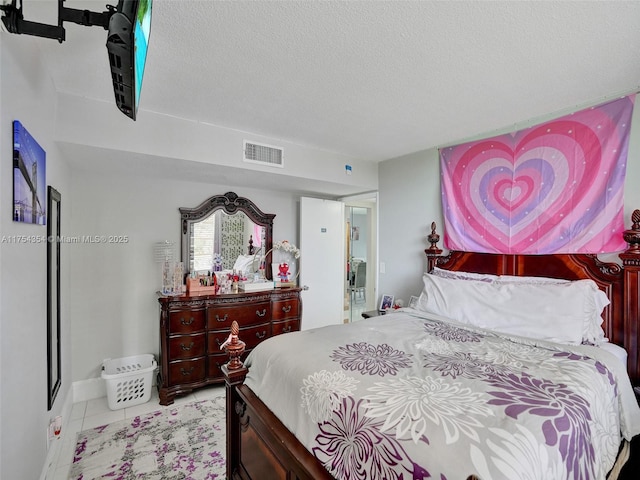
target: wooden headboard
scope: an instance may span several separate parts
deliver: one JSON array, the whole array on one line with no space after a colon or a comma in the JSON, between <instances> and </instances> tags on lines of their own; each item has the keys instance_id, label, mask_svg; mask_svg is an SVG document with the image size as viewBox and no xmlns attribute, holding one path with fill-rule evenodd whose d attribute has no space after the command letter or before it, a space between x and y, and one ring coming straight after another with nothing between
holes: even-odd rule
<instances>
[{"instance_id":1,"label":"wooden headboard","mask_svg":"<svg viewBox=\"0 0 640 480\"><path fill-rule=\"evenodd\" d=\"M504 275L553 277L570 280L591 279L607 294L611 302L603 312L603 328L610 341L624 347L628 353L628 371L633 385L640 385L640 354L638 342L640 315L640 210L635 210L632 216L633 226L622 235L629 246L619 257L622 263L602 262L593 254L523 255L515 254L497 254L451 251L444 255L437 245L440 237L435 230L435 222L431 227L431 234L427 237L432 246L425 250L428 261L428 272L437 267L448 270Z\"/></svg>"}]
</instances>

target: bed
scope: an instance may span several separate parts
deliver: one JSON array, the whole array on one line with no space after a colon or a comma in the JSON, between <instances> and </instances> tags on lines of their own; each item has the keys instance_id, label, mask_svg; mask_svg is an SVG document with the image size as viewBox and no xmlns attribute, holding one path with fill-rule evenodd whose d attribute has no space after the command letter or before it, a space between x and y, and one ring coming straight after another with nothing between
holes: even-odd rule
<instances>
[{"instance_id":1,"label":"bed","mask_svg":"<svg viewBox=\"0 0 640 480\"><path fill-rule=\"evenodd\" d=\"M594 255L576 254L533 256L486 254L453 251L442 255L434 225L428 242L425 288L416 307L349 324L293 333L272 338L254 349L244 365L240 360L243 350L236 326L226 347L231 361L224 367L227 395L227 477L233 479L452 479L513 480L520 478L615 479L628 454L628 441L640 432L640 412L632 387L639 384L638 337L640 279L640 210L632 214L633 227L623 233L630 248L619 255L621 262L603 262ZM481 315L483 298L500 305L504 290L506 314ZM539 309L540 325L513 328L515 323ZM521 294L533 291L540 305L534 306ZM444 303L446 316L437 313ZM599 333L591 327L601 321ZM592 319L595 307L600 321Z\"/></svg>"}]
</instances>

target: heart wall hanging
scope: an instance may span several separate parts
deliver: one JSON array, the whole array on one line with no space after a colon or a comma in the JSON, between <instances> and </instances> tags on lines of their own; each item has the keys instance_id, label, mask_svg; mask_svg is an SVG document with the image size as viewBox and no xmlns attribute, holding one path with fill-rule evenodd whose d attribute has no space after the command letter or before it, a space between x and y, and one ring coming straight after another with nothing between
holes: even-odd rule
<instances>
[{"instance_id":1,"label":"heart wall hanging","mask_svg":"<svg viewBox=\"0 0 640 480\"><path fill-rule=\"evenodd\" d=\"M629 138L635 95L631 95L512 133L440 149L442 199L445 222L445 246L452 250L517 254L585 253L617 252L626 248L622 235L624 228L624 184Z\"/></svg>"}]
</instances>

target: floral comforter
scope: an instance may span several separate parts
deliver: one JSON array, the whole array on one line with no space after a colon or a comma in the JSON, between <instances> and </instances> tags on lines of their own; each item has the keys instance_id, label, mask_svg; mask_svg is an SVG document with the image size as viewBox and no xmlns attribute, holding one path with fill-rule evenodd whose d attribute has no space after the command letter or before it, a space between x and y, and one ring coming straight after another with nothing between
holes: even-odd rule
<instances>
[{"instance_id":1,"label":"floral comforter","mask_svg":"<svg viewBox=\"0 0 640 480\"><path fill-rule=\"evenodd\" d=\"M640 432L640 412L623 364L609 353L591 345L573 347L498 334L445 321L412 311L393 313L345 325L333 326L276 336L255 348L246 362L251 369L245 382L337 479L389 480L396 479L420 479L461 480L474 473L482 480L554 479L589 480L604 479L615 461L623 437L628 440Z\"/></svg>"}]
</instances>

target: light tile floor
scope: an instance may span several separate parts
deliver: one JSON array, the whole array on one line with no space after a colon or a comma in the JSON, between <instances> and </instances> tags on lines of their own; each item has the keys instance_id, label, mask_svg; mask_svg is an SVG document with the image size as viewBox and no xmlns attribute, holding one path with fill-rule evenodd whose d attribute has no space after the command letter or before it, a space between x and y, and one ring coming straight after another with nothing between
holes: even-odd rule
<instances>
[{"instance_id":1,"label":"light tile floor","mask_svg":"<svg viewBox=\"0 0 640 480\"><path fill-rule=\"evenodd\" d=\"M76 443L77 433L88 429L148 413L162 409L171 408L176 405L207 399L226 394L223 384L210 387L199 389L188 395L177 397L171 406L163 406L159 404L158 392L154 385L150 400L146 403L114 411L109 409L107 397L103 397L73 404L69 420L58 439L51 440L53 442L62 442L57 449L57 455L52 459L47 471L46 480L67 480L72 462ZM57 447L52 444L50 448Z\"/></svg>"}]
</instances>

